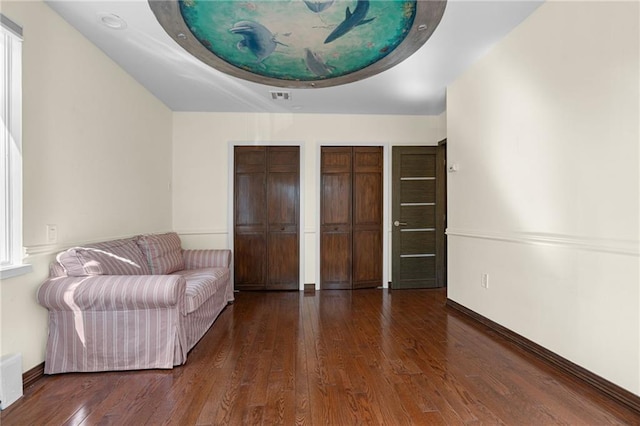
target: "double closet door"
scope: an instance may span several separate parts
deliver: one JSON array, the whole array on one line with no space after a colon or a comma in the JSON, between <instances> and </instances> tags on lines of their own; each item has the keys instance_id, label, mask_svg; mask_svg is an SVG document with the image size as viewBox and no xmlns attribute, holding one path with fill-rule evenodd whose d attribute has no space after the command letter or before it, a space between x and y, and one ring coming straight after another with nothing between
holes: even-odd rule
<instances>
[{"instance_id":1,"label":"double closet door","mask_svg":"<svg viewBox=\"0 0 640 426\"><path fill-rule=\"evenodd\" d=\"M321 182L320 277L322 289L352 289L378 287L382 284L382 266L383 172L383 147L321 147Z\"/></svg>"},{"instance_id":2,"label":"double closet door","mask_svg":"<svg viewBox=\"0 0 640 426\"><path fill-rule=\"evenodd\" d=\"M299 234L300 198L299 177L300 161L299 146L237 146L234 153L234 279L236 290L299 290Z\"/></svg>"}]
</instances>

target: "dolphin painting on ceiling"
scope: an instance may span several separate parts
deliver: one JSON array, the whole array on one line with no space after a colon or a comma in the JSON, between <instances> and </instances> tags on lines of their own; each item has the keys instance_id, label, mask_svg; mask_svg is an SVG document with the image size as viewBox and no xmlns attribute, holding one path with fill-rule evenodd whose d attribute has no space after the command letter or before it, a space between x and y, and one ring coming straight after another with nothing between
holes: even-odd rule
<instances>
[{"instance_id":1,"label":"dolphin painting on ceiling","mask_svg":"<svg viewBox=\"0 0 640 426\"><path fill-rule=\"evenodd\" d=\"M355 82L382 72L394 66L418 50L430 38L443 16L448 0L145 0L168 35L179 45L200 60L220 71L245 80L269 86L318 89Z\"/></svg>"},{"instance_id":2,"label":"dolphin painting on ceiling","mask_svg":"<svg viewBox=\"0 0 640 426\"><path fill-rule=\"evenodd\" d=\"M238 21L229 31L232 33L242 35L243 39L236 44L239 50L246 48L257 57L257 63L260 63L272 53L276 48L278 44L285 46L286 45L275 40L275 36L265 27L257 22L249 21Z\"/></svg>"},{"instance_id":3,"label":"dolphin painting on ceiling","mask_svg":"<svg viewBox=\"0 0 640 426\"><path fill-rule=\"evenodd\" d=\"M334 2L334 0L303 0L304 2L310 10L316 13L319 13L329 8Z\"/></svg>"},{"instance_id":4,"label":"dolphin painting on ceiling","mask_svg":"<svg viewBox=\"0 0 640 426\"><path fill-rule=\"evenodd\" d=\"M329 35L324 42L326 44L331 42L344 35L357 26L369 23L376 18L365 19L369 9L369 0L358 0L356 7L352 14L349 7L346 8L345 18Z\"/></svg>"},{"instance_id":5,"label":"dolphin painting on ceiling","mask_svg":"<svg viewBox=\"0 0 640 426\"><path fill-rule=\"evenodd\" d=\"M332 73L335 69L335 67L326 64L321 57L317 53L313 52L308 48L305 48L305 63L308 69L315 75L319 77L323 77L327 76Z\"/></svg>"}]
</instances>

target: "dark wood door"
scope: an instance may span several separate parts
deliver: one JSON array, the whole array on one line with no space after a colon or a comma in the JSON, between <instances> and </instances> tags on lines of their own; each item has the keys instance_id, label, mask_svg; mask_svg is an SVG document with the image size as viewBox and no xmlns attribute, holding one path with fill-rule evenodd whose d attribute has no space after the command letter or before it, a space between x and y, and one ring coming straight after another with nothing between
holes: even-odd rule
<instances>
[{"instance_id":1,"label":"dark wood door","mask_svg":"<svg viewBox=\"0 0 640 426\"><path fill-rule=\"evenodd\" d=\"M267 203L268 215L267 280L266 285L267 289L299 290L299 147L295 147L270 147L267 152Z\"/></svg>"},{"instance_id":2,"label":"dark wood door","mask_svg":"<svg viewBox=\"0 0 640 426\"><path fill-rule=\"evenodd\" d=\"M299 147L285 147L243 146L235 147L234 234L234 274L235 288L241 290L299 290Z\"/></svg>"},{"instance_id":3,"label":"dark wood door","mask_svg":"<svg viewBox=\"0 0 640 426\"><path fill-rule=\"evenodd\" d=\"M383 156L381 147L354 147L353 152L353 257L353 275L352 288L368 288L380 286L382 282L382 200L383 190L382 186Z\"/></svg>"},{"instance_id":4,"label":"dark wood door","mask_svg":"<svg viewBox=\"0 0 640 426\"><path fill-rule=\"evenodd\" d=\"M265 285L267 255L266 234L267 225L266 216L266 150L262 147L236 147L234 155L235 159L234 208L234 277L236 289L263 289Z\"/></svg>"},{"instance_id":5,"label":"dark wood door","mask_svg":"<svg viewBox=\"0 0 640 426\"><path fill-rule=\"evenodd\" d=\"M438 153L438 147L403 147L395 146L392 151L392 211L393 226L392 239L392 289L411 288L432 288L444 286L440 262L443 246L439 240L444 224L440 204L437 199L442 199L444 172L444 166Z\"/></svg>"},{"instance_id":6,"label":"dark wood door","mask_svg":"<svg viewBox=\"0 0 640 426\"><path fill-rule=\"evenodd\" d=\"M383 156L381 147L321 147L321 222L320 263L321 289L344 289L377 287L382 281L382 176Z\"/></svg>"},{"instance_id":7,"label":"dark wood door","mask_svg":"<svg viewBox=\"0 0 640 426\"><path fill-rule=\"evenodd\" d=\"M352 252L352 147L321 147L321 154L321 254L320 263L321 289L351 289Z\"/></svg>"}]
</instances>

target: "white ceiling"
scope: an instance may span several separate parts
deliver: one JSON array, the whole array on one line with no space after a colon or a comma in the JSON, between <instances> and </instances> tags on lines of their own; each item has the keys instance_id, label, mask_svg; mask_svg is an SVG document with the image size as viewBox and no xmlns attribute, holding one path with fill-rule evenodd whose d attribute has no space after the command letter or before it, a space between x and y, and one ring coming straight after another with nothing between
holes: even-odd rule
<instances>
[{"instance_id":1,"label":"white ceiling","mask_svg":"<svg viewBox=\"0 0 640 426\"><path fill-rule=\"evenodd\" d=\"M82 0L48 0L47 4L116 62L172 110L178 111L225 112L287 112L302 113L435 115L444 112L446 87L468 67L542 4L542 0L531 1L511 0L488 1L476 0L449 0L442 21L426 44L404 62L382 73L360 81L336 87L309 89L282 89L241 80L222 73L197 60L181 48L159 25L146 0L118 0L104 1ZM100 23L100 16L113 13L124 19L127 25L125 29L113 30ZM270 90L291 91L291 101L275 101L271 99Z\"/></svg>"}]
</instances>

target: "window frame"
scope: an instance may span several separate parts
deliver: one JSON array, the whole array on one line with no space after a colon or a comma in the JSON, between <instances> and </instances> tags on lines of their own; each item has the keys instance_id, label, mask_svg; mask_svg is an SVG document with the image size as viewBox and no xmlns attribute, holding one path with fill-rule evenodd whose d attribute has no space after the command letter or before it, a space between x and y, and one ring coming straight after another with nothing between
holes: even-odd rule
<instances>
[{"instance_id":1,"label":"window frame","mask_svg":"<svg viewBox=\"0 0 640 426\"><path fill-rule=\"evenodd\" d=\"M3 94L0 106L0 115L3 125L0 131L0 186L3 191L0 199L0 280L28 273L32 270L31 265L23 264L24 250L22 243L22 187L22 40L22 27L0 13L0 35L2 39L2 47L0 60L1 66Z\"/></svg>"}]
</instances>

